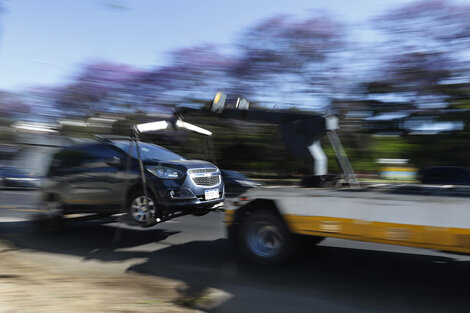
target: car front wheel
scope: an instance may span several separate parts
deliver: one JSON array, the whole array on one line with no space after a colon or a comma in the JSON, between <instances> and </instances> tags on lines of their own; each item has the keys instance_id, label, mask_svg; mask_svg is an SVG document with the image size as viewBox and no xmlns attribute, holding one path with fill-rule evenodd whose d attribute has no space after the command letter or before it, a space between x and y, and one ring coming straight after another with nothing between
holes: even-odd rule
<instances>
[{"instance_id":1,"label":"car front wheel","mask_svg":"<svg viewBox=\"0 0 470 313\"><path fill-rule=\"evenodd\" d=\"M52 199L44 200L41 204L41 212L37 213L32 216L33 228L36 232L50 234L58 232L62 228L64 220L63 217L64 212L62 203L60 201Z\"/></svg>"},{"instance_id":2,"label":"car front wheel","mask_svg":"<svg viewBox=\"0 0 470 313\"><path fill-rule=\"evenodd\" d=\"M147 204L145 198L143 191L139 191L134 193L133 193L129 199L127 206L127 214L129 223L133 225L142 226L148 227L156 224L156 202L152 194L147 194Z\"/></svg>"}]
</instances>

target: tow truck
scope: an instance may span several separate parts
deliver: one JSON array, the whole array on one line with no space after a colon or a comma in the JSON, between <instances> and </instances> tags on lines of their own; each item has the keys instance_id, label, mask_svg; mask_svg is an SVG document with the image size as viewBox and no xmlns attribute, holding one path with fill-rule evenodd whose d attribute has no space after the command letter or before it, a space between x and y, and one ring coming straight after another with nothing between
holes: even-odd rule
<instances>
[{"instance_id":1,"label":"tow truck","mask_svg":"<svg viewBox=\"0 0 470 313\"><path fill-rule=\"evenodd\" d=\"M347 157L336 132L340 126L335 116L297 112L290 113L261 109L249 110L249 102L241 97L233 104L226 103L227 95L219 91L212 102L210 110L224 118L243 120L275 124L279 126L282 139L288 148L295 156L302 157L306 153L310 153L314 161L313 172L306 187L261 187L252 189L242 195L225 208L225 220L229 241L249 260L265 264L278 264L287 261L294 253L300 243L308 242L314 245L329 237L440 250L459 253L470 253L470 188L450 186L405 185L377 186L361 186ZM320 138L327 136L343 172L342 178L330 188L321 188L328 182L327 161L320 144Z\"/></svg>"}]
</instances>

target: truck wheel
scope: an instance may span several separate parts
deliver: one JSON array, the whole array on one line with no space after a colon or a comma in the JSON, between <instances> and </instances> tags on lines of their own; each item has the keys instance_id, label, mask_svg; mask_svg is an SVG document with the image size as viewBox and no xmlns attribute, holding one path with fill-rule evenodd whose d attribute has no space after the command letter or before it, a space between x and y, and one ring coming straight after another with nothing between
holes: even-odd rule
<instances>
[{"instance_id":1,"label":"truck wheel","mask_svg":"<svg viewBox=\"0 0 470 313\"><path fill-rule=\"evenodd\" d=\"M282 220L270 212L264 211L255 212L249 216L242 222L239 233L239 242L241 251L244 256L251 261L258 263L269 265L277 265L286 262L294 251L294 241L291 234Z\"/></svg>"},{"instance_id":2,"label":"truck wheel","mask_svg":"<svg viewBox=\"0 0 470 313\"><path fill-rule=\"evenodd\" d=\"M150 210L150 215L145 205L145 197L143 191L135 191L129 198L126 209L127 209L126 220L129 224L139 226L144 226L148 227L156 224L156 222L152 220L148 220L150 216L155 216L156 212L156 202L153 195L149 193L147 196L148 205Z\"/></svg>"}]
</instances>

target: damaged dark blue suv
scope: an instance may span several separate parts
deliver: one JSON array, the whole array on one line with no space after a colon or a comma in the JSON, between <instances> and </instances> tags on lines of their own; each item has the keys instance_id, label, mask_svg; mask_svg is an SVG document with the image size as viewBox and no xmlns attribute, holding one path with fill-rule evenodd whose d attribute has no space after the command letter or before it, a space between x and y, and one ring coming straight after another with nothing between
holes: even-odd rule
<instances>
[{"instance_id":1,"label":"damaged dark blue suv","mask_svg":"<svg viewBox=\"0 0 470 313\"><path fill-rule=\"evenodd\" d=\"M131 223L141 225L148 225L153 222L148 219L153 218L158 221L186 214L203 215L223 205L224 197L224 186L219 169L208 161L190 160L159 146L149 143L139 142L140 157L143 162L148 196L146 204L138 158L137 146L135 142L124 140L118 140L75 145L64 149L54 155L42 191L42 198L45 210L55 214L84 213L94 213L104 215L119 213L125 213Z\"/></svg>"}]
</instances>

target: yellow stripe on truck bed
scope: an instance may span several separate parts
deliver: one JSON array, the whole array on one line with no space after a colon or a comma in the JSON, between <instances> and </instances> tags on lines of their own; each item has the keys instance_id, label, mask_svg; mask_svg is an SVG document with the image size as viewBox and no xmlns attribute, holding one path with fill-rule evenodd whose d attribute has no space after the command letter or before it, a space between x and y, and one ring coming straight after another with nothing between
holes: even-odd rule
<instances>
[{"instance_id":1,"label":"yellow stripe on truck bed","mask_svg":"<svg viewBox=\"0 0 470 313\"><path fill-rule=\"evenodd\" d=\"M293 215L289 214L283 216L288 226L293 233L318 236L339 238L373 242L417 247L436 249L467 253L470 253L470 229L462 228L455 228L402 224L359 220L355 219L339 218L323 216L315 216Z\"/></svg>"}]
</instances>

